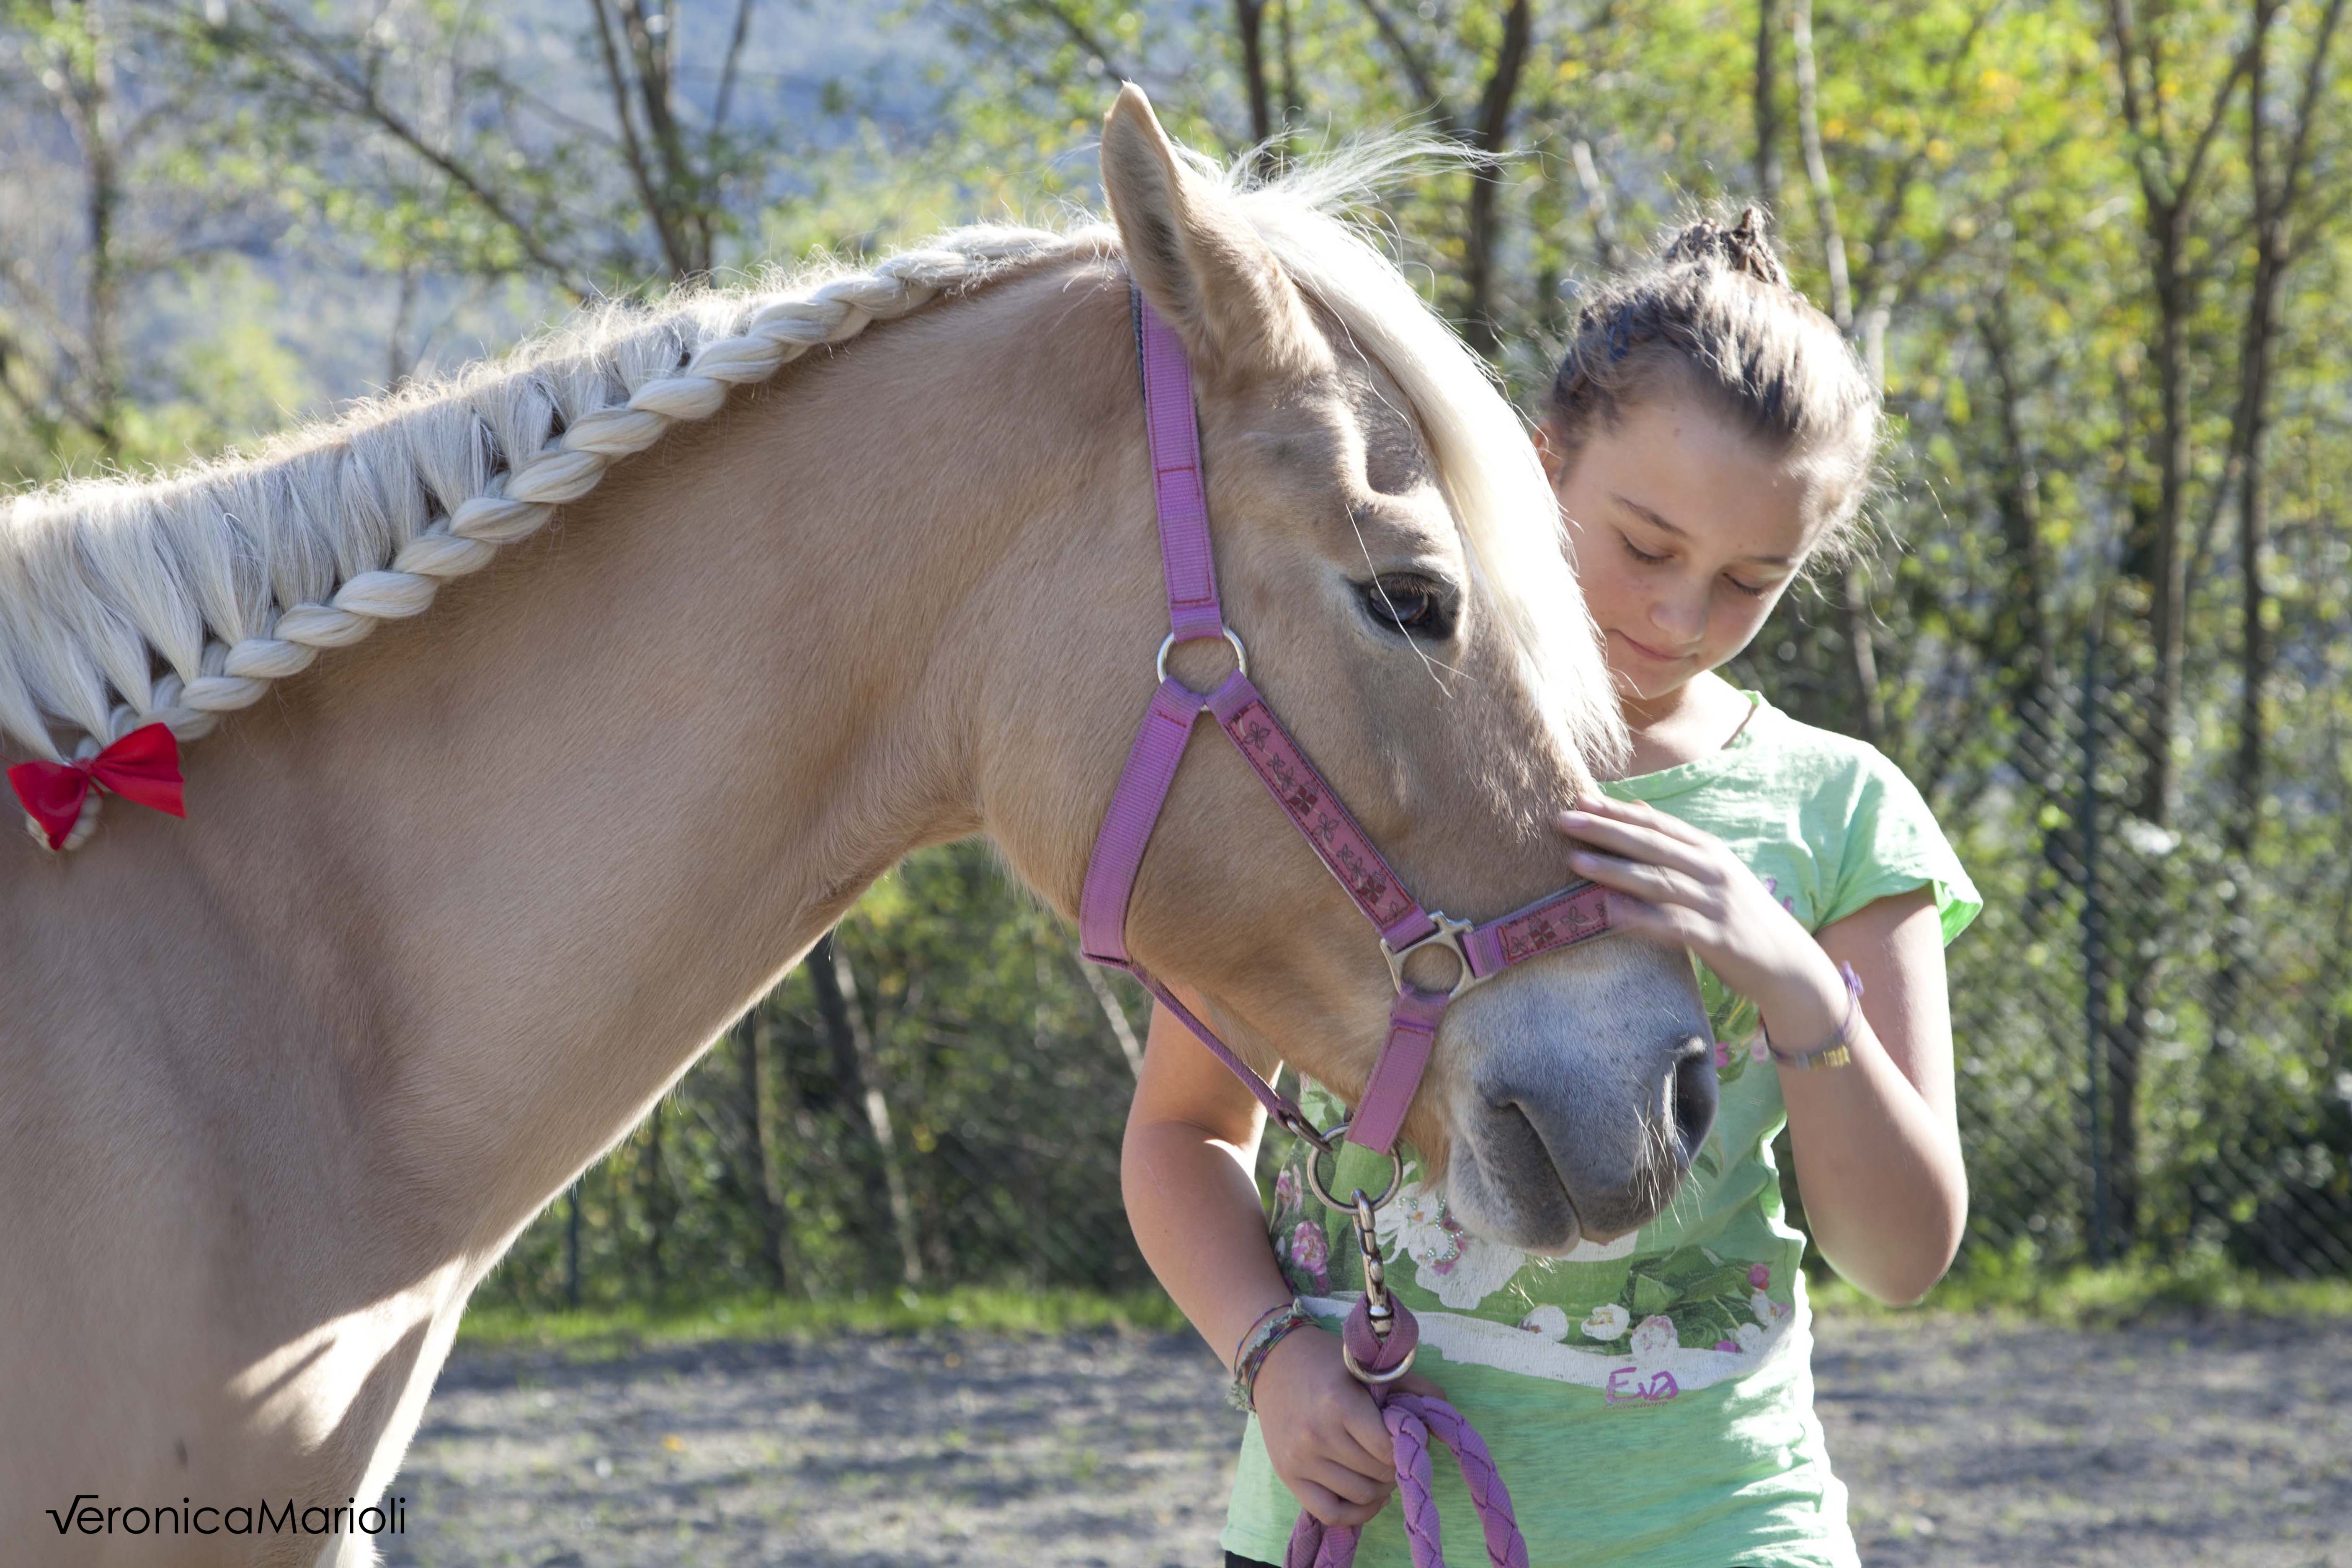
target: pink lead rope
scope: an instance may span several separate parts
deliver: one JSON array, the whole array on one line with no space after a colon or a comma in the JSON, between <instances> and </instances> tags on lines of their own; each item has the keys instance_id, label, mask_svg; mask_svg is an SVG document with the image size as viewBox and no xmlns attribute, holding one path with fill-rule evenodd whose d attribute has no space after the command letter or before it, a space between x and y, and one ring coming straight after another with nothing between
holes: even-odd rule
<instances>
[{"instance_id":1,"label":"pink lead rope","mask_svg":"<svg viewBox=\"0 0 2352 1568\"><path fill-rule=\"evenodd\" d=\"M1432 1491L1431 1436L1435 1436L1453 1450L1482 1527L1486 1552L1493 1568L1529 1568L1529 1559L1507 1491L1481 1437L1454 1407L1444 1400L1396 1390L1386 1381L1368 1384L1391 1436L1405 1531L1414 1568L1445 1568L1438 1517ZM1384 1341L1375 1333L1361 1301L1346 1322L1342 1334L1351 1357L1374 1374L1401 1373L1417 1344L1417 1323L1402 1302L1395 1303L1397 1323ZM1360 1528L1327 1526L1302 1509L1285 1554L1284 1568L1349 1568L1354 1560Z\"/></svg>"},{"instance_id":2,"label":"pink lead rope","mask_svg":"<svg viewBox=\"0 0 2352 1568\"><path fill-rule=\"evenodd\" d=\"M1158 656L1159 686L1150 699L1097 837L1081 894L1079 932L1087 958L1133 974L1243 1081L1276 1121L1311 1144L1309 1182L1333 1207L1354 1207L1367 1286L1341 1336L1350 1370L1370 1387L1395 1439L1401 1489L1415 1568L1444 1568L1429 1485L1428 1439L1433 1434L1454 1448L1476 1502L1495 1568L1526 1568L1528 1558L1505 1489L1474 1430L1445 1402L1391 1390L1414 1356L1418 1329L1407 1308L1388 1297L1373 1229L1372 1212L1396 1192L1340 1201L1324 1191L1318 1166L1339 1137L1388 1155L1419 1086L1444 1011L1454 996L1514 963L1604 934L1610 929L1603 889L1581 880L1480 926L1423 909L1248 679L1246 649L1223 619L1215 583L1189 361L1175 331L1132 291L1171 628ZM1326 1134L1246 1063L1127 951L1125 921L1139 870L1195 722L1204 710L1214 719L1379 935L1397 991L1386 1041L1352 1116ZM1231 644L1238 668L1211 692L1195 692L1167 674L1167 656L1178 642L1213 638ZM1357 1531L1325 1528L1302 1510L1286 1568L1341 1568L1352 1561ZM1450 990L1427 992L1405 981L1404 965L1413 952L1433 944L1454 952L1460 968Z\"/></svg>"}]
</instances>

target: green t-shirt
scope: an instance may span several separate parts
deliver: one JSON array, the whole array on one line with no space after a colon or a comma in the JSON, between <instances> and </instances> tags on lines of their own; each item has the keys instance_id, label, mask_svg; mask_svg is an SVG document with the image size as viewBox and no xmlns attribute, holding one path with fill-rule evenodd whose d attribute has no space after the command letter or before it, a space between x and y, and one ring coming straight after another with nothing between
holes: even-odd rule
<instances>
[{"instance_id":1,"label":"green t-shirt","mask_svg":"<svg viewBox=\"0 0 2352 1568\"><path fill-rule=\"evenodd\" d=\"M1483 1434L1509 1489L1534 1563L1550 1568L1641 1563L1642 1568L1857 1568L1843 1485L1832 1475L1813 1405L1801 1235L1787 1224L1770 1142L1787 1120L1777 1073L1765 1061L1753 1004L1731 996L1702 965L1699 978L1718 1043L1719 1108L1714 1127L1669 1211L1634 1235L1546 1260L1465 1232L1404 1149L1406 1185L1380 1216L1391 1284L1420 1319L1424 1370ZM1948 943L1982 907L1980 898L1915 786L1872 745L1799 722L1747 691L1757 710L1727 748L1691 763L1604 785L1613 796L1643 800L1723 839L1808 930L1819 931L1887 896L1930 886ZM1349 1220L1312 1197L1297 1144L1276 1179L1269 1224L1276 1256L1308 1310L1333 1327L1362 1289ZM1279 1563L1298 1509L1269 1462L1255 1417L1245 1434L1223 1546L1246 1558ZM1476 1518L1449 1458L1433 1456L1448 1561L1485 1562ZM1411 1558L1393 1505L1363 1531L1360 1568L1405 1568ZM1339 1163L1339 1190L1386 1178L1385 1162L1351 1148ZM1323 1126L1339 1113L1333 1099L1308 1082L1303 1106Z\"/></svg>"}]
</instances>

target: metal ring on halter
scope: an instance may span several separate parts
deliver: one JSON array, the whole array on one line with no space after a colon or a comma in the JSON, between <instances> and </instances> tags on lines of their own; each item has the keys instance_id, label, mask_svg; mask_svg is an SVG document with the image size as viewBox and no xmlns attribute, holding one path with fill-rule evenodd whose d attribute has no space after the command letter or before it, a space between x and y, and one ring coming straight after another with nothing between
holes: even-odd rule
<instances>
[{"instance_id":1,"label":"metal ring on halter","mask_svg":"<svg viewBox=\"0 0 2352 1568\"><path fill-rule=\"evenodd\" d=\"M1381 949L1388 963L1396 989L1401 994L1409 984L1403 971L1407 961L1415 953L1434 944L1453 953L1458 966L1456 977L1444 994L1449 1000L1489 977L1475 974L1465 940L1475 929L1471 921L1453 919L1440 911L1430 911L1433 929L1426 935L1399 949L1392 949L1385 938L1381 939Z\"/></svg>"},{"instance_id":2,"label":"metal ring on halter","mask_svg":"<svg viewBox=\"0 0 2352 1568\"><path fill-rule=\"evenodd\" d=\"M1288 1131L1321 1152L1336 1154L1337 1150L1329 1136L1316 1129L1301 1111L1286 1107L1274 1113L1273 1119Z\"/></svg>"},{"instance_id":3,"label":"metal ring on halter","mask_svg":"<svg viewBox=\"0 0 2352 1568\"><path fill-rule=\"evenodd\" d=\"M1369 1372L1360 1364L1343 1340L1341 1346L1344 1364L1352 1377L1366 1384L1381 1384L1393 1382L1404 1375L1412 1367L1418 1352L1418 1345L1408 1351L1402 1362L1392 1369L1380 1373Z\"/></svg>"},{"instance_id":4,"label":"metal ring on halter","mask_svg":"<svg viewBox=\"0 0 2352 1568\"><path fill-rule=\"evenodd\" d=\"M1335 1197L1325 1185L1319 1168L1323 1153L1333 1155L1335 1165L1339 1148L1351 1124L1343 1120L1323 1134L1325 1147L1310 1156L1307 1168L1307 1181L1314 1193L1328 1207L1344 1210L1353 1209L1352 1200ZM1384 1155L1391 1162L1391 1174L1386 1188L1371 1202L1374 1208L1384 1205L1394 1197L1402 1184L1402 1160L1392 1151Z\"/></svg>"},{"instance_id":5,"label":"metal ring on halter","mask_svg":"<svg viewBox=\"0 0 2352 1568\"><path fill-rule=\"evenodd\" d=\"M1169 656L1180 641L1206 640L1204 637L1181 638L1172 632L1162 641L1156 657L1156 671L1160 681L1164 682L1169 679L1168 663ZM1238 672L1245 677L1247 673L1246 652L1241 638L1229 627L1220 627L1222 635L1235 654Z\"/></svg>"}]
</instances>

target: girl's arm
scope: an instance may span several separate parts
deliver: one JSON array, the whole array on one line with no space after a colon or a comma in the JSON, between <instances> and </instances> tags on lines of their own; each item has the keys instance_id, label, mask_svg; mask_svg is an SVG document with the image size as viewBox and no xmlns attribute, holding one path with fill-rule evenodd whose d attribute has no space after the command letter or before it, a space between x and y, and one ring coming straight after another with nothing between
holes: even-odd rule
<instances>
[{"instance_id":1,"label":"girl's arm","mask_svg":"<svg viewBox=\"0 0 2352 1568\"><path fill-rule=\"evenodd\" d=\"M1122 1149L1121 1179L1126 1208L1140 1250L1169 1294L1230 1370L1238 1343L1262 1315L1293 1299L1270 1247L1253 1172L1265 1115L1251 1094L1163 1007L1155 1007ZM1263 1436L1277 1474L1307 1510L1328 1525L1361 1524L1376 1514L1395 1485L1391 1441L1377 1405L1345 1370L1337 1336L1311 1327L1293 1331L1277 1344L1259 1371L1255 1394ZM1423 1379L1405 1381L1434 1393Z\"/></svg>"},{"instance_id":2,"label":"girl's arm","mask_svg":"<svg viewBox=\"0 0 2352 1568\"><path fill-rule=\"evenodd\" d=\"M1906 1305L1923 1298L1948 1268L1961 1239L1969 1198L1956 1117L1951 1040L1941 928L1932 892L1924 889L1878 900L1816 934L1821 962L1790 980L1786 994L1759 1004L1773 1039L1788 1050L1805 1050L1830 1038L1846 1015L1847 993L1835 963L1849 963L1864 986L1851 1031L1853 1060L1842 1069L1780 1068L1797 1174L1812 1237L1839 1273L1883 1301Z\"/></svg>"},{"instance_id":3,"label":"girl's arm","mask_svg":"<svg viewBox=\"0 0 2352 1568\"><path fill-rule=\"evenodd\" d=\"M1591 796L1561 818L1562 828L1590 846L1570 859L1575 870L1616 890L1611 912L1627 930L1689 949L1732 990L1756 1003L1776 1048L1796 1054L1826 1043L1848 1015L1848 993L1837 964L1850 963L1864 989L1849 1032L1853 1058L1844 1068L1780 1068L1797 1172L1814 1239L1838 1272L1880 1300L1904 1305L1920 1300L1949 1267L1966 1222L1967 1185L1956 1121L1950 1033L1940 925L1927 889L1881 900L1814 935L1806 931L1719 840L1644 804Z\"/></svg>"}]
</instances>

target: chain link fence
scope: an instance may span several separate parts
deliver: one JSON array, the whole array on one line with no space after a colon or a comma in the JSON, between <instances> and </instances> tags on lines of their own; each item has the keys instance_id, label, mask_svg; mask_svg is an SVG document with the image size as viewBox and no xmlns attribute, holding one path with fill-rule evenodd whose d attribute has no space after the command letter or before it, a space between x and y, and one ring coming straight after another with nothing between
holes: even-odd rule
<instances>
[{"instance_id":1,"label":"chain link fence","mask_svg":"<svg viewBox=\"0 0 2352 1568\"><path fill-rule=\"evenodd\" d=\"M1118 1147L1147 1019L1147 998L1125 978L1089 975L1062 922L1011 882L984 845L960 844L915 856L870 893L844 925L706 1054L654 1111L528 1230L482 1289L486 1298L538 1306L702 1298L740 1290L834 1300L968 1285L1130 1290L1150 1283L1125 1222L1118 1189Z\"/></svg>"},{"instance_id":2,"label":"chain link fence","mask_svg":"<svg viewBox=\"0 0 2352 1568\"><path fill-rule=\"evenodd\" d=\"M2108 674L2092 640L2078 669L2050 684L2046 700L2012 704L2012 759L1954 827L1987 908L1949 954L1960 1118L1971 1179L1971 1242L2063 1262L2219 1249L2241 1264L2302 1278L2352 1273L2352 1026L2347 960L2352 939L2352 862L2333 852L2343 780L2295 781L2280 792L2282 815L2250 845L2232 838L2224 777L2192 773L2179 782L2179 808L2160 826L2138 800L2145 679Z\"/></svg>"},{"instance_id":3,"label":"chain link fence","mask_svg":"<svg viewBox=\"0 0 2352 1568\"><path fill-rule=\"evenodd\" d=\"M2352 1274L2352 858L2333 851L2347 779L2291 783L2252 850L2230 837L2223 775L2186 773L2168 826L2139 809L2145 684L2102 671L2096 647L2000 706L1995 765L1937 806L1987 903L1948 954L1960 1122L1972 1185L1969 1247L2031 1266L2221 1252L2238 1264L2302 1278ZM700 1295L730 1288L829 1298L970 1284L1129 1289L1149 1283L1118 1201L1118 1148L1148 1004L1129 981L1088 972L1061 922L1013 886L983 847L964 844L913 858L688 1074L659 1109L532 1227L485 1289L491 1296L545 1305Z\"/></svg>"}]
</instances>

